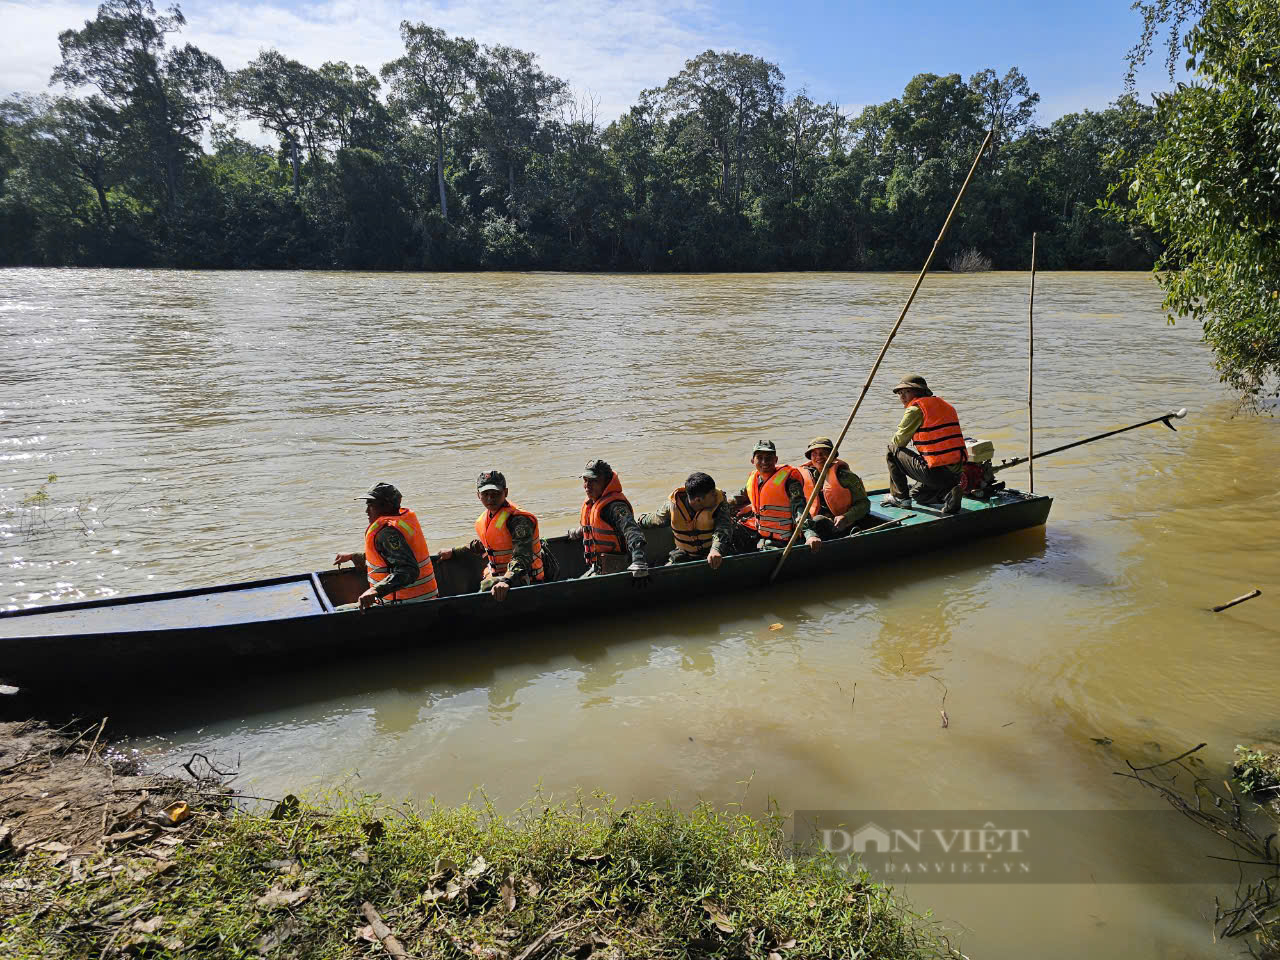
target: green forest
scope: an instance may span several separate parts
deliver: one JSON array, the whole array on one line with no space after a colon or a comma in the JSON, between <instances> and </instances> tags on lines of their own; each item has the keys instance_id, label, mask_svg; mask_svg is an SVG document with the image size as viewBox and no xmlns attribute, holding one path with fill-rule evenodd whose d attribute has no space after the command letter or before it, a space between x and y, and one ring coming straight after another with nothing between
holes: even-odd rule
<instances>
[{"instance_id":1,"label":"green forest","mask_svg":"<svg viewBox=\"0 0 1280 960\"><path fill-rule=\"evenodd\" d=\"M1026 268L1032 231L1040 232L1038 263L1045 268L1149 269L1163 249L1142 221L1098 206L1128 159L1148 152L1158 140L1155 110L1125 95L1103 110L1069 114L1044 127L1034 122L1038 96L1020 69L987 69L971 75L919 73L896 98L851 115L787 86L780 66L746 53L705 51L660 87L641 91L625 114L604 124L596 104L541 68L536 53L457 37L422 23L402 23L403 55L383 65L305 64L268 49L241 70L227 70L213 54L181 41L185 19L177 7L158 13L149 0L107 0L92 20L59 34L61 57L46 94L15 94L0 104L0 264L252 268L455 269L494 268L654 271L801 269L918 269L988 128L996 134L937 262L955 269ZM271 149L242 138L246 124L258 124L276 143Z\"/></svg>"}]
</instances>

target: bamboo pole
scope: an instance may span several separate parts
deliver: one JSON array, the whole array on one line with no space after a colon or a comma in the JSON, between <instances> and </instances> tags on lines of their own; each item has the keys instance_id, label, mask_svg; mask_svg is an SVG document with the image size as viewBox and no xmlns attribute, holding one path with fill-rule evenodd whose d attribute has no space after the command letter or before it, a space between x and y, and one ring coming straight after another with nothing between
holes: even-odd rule
<instances>
[{"instance_id":1,"label":"bamboo pole","mask_svg":"<svg viewBox=\"0 0 1280 960\"><path fill-rule=\"evenodd\" d=\"M1029 491L1034 495L1034 434L1033 411L1033 368L1034 334L1033 316L1035 283L1036 246L1037 234L1033 231L1032 240L1030 290L1028 312L1028 448Z\"/></svg>"},{"instance_id":2,"label":"bamboo pole","mask_svg":"<svg viewBox=\"0 0 1280 960\"><path fill-rule=\"evenodd\" d=\"M993 131L988 131L977 153L970 169L918 276L910 294L886 340L842 429L815 482L813 490L781 556L770 576L770 582L775 581L793 548L802 526L823 486L826 475L836 460L842 443L861 405L888 350L917 294L919 289L959 207L963 197L975 173L983 153L991 142Z\"/></svg>"},{"instance_id":3,"label":"bamboo pole","mask_svg":"<svg viewBox=\"0 0 1280 960\"><path fill-rule=\"evenodd\" d=\"M1176 432L1176 428L1172 426L1171 420L1185 418L1187 414L1187 408L1182 408L1177 411L1167 413L1157 417L1124 427L1060 446L1035 454L1037 459L1093 442L1148 425L1162 423ZM1005 462L993 467L993 472L998 472L1028 462L1027 458L1021 457Z\"/></svg>"}]
</instances>

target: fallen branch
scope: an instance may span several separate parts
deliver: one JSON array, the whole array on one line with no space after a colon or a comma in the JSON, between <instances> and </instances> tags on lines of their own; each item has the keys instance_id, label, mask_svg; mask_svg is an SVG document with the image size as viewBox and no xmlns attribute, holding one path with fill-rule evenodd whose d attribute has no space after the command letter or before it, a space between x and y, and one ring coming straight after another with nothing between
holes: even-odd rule
<instances>
[{"instance_id":1,"label":"fallen branch","mask_svg":"<svg viewBox=\"0 0 1280 960\"><path fill-rule=\"evenodd\" d=\"M527 960L549 943L561 937L575 929L589 922L592 918L588 917L571 923L563 923L555 925L531 942L521 953L516 956L515 960Z\"/></svg>"},{"instance_id":2,"label":"fallen branch","mask_svg":"<svg viewBox=\"0 0 1280 960\"><path fill-rule=\"evenodd\" d=\"M363 915L370 924L375 934L389 955L396 960L409 960L410 955L382 919L372 904L366 901L362 904L361 909Z\"/></svg>"},{"instance_id":3,"label":"fallen branch","mask_svg":"<svg viewBox=\"0 0 1280 960\"><path fill-rule=\"evenodd\" d=\"M1220 605L1212 607L1212 612L1221 612L1231 607L1261 595L1262 591L1256 588L1249 593L1241 596L1240 596Z\"/></svg>"},{"instance_id":4,"label":"fallen branch","mask_svg":"<svg viewBox=\"0 0 1280 960\"><path fill-rule=\"evenodd\" d=\"M230 777L238 775L238 771L222 771L213 765L206 755L195 751L192 756L186 763L182 764L182 768L197 782L203 782L211 779L207 776L202 777L195 774L191 766L197 758L202 759L210 771L214 774L220 777Z\"/></svg>"},{"instance_id":5,"label":"fallen branch","mask_svg":"<svg viewBox=\"0 0 1280 960\"><path fill-rule=\"evenodd\" d=\"M949 727L949 718L945 710L945 703L947 696L948 690L945 684L936 676L930 675L930 678L933 679L941 685L943 689L942 699L940 705L941 725L944 729Z\"/></svg>"},{"instance_id":6,"label":"fallen branch","mask_svg":"<svg viewBox=\"0 0 1280 960\"><path fill-rule=\"evenodd\" d=\"M82 763L81 770L86 766L95 753L98 742L102 732L109 718L104 716L99 726L89 751Z\"/></svg>"}]
</instances>

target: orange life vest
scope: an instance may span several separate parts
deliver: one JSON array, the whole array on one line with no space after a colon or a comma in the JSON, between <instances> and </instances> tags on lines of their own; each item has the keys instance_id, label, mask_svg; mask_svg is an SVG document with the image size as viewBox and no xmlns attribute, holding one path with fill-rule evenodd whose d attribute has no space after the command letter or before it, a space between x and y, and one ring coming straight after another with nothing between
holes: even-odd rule
<instances>
[{"instance_id":1,"label":"orange life vest","mask_svg":"<svg viewBox=\"0 0 1280 960\"><path fill-rule=\"evenodd\" d=\"M790 497L786 489L787 484L792 478L803 485L803 477L800 471L789 465L779 465L775 473L765 480L761 478L758 471L753 471L749 476L746 487L754 516L750 516L743 521L744 525L756 530L762 538L784 542L790 539L793 528Z\"/></svg>"},{"instance_id":2,"label":"orange life vest","mask_svg":"<svg viewBox=\"0 0 1280 960\"><path fill-rule=\"evenodd\" d=\"M390 566L378 551L375 543L376 535L384 525L394 527L404 536L410 547L418 564L418 575L414 582L380 598L380 602L417 602L435 598L438 594L437 583L428 545L417 517L413 511L401 508L398 515L379 517L368 526L365 536L365 560L368 582L372 587L390 576Z\"/></svg>"},{"instance_id":3,"label":"orange life vest","mask_svg":"<svg viewBox=\"0 0 1280 960\"><path fill-rule=\"evenodd\" d=\"M533 556L532 579L536 582L544 581L544 571L541 553L541 542L537 517L508 500L496 513L491 514L486 510L480 514L475 523L476 536L485 547L488 563L484 574L485 578L503 575L513 555L513 542L508 525L512 517L525 517L533 523Z\"/></svg>"},{"instance_id":4,"label":"orange life vest","mask_svg":"<svg viewBox=\"0 0 1280 960\"><path fill-rule=\"evenodd\" d=\"M964 438L955 408L937 396L915 398L907 405L919 408L924 416L924 423L914 434L912 440L917 450L925 459L929 467L944 466L963 462L966 458Z\"/></svg>"},{"instance_id":5,"label":"orange life vest","mask_svg":"<svg viewBox=\"0 0 1280 960\"><path fill-rule=\"evenodd\" d=\"M682 551L693 556L704 557L709 554L714 536L714 515L720 504L727 502L724 492L717 489L715 503L711 508L695 512L691 508L685 486L678 486L669 497L671 504L670 523L675 544Z\"/></svg>"},{"instance_id":6,"label":"orange life vest","mask_svg":"<svg viewBox=\"0 0 1280 960\"><path fill-rule=\"evenodd\" d=\"M848 489L838 482L837 473L841 468L849 469L848 464L838 458L827 472L821 492L811 511L811 516L824 516L840 517L852 506L853 500L852 495ZM821 468L809 463L800 468L803 475L806 502L811 495Z\"/></svg>"},{"instance_id":7,"label":"orange life vest","mask_svg":"<svg viewBox=\"0 0 1280 960\"><path fill-rule=\"evenodd\" d=\"M584 499L580 514L585 558L588 566L593 566L601 555L608 554L622 554L627 553L623 539L602 515L603 508L614 502L621 501L632 506L622 491L620 477L615 473L599 499L595 501Z\"/></svg>"}]
</instances>

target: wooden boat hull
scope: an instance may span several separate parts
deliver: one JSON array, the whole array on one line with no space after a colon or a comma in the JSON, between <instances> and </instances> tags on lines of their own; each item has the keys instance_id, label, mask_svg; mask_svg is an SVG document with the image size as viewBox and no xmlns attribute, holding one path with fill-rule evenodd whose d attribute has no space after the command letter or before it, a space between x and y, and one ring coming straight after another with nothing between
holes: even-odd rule
<instances>
[{"instance_id":1,"label":"wooden boat hull","mask_svg":"<svg viewBox=\"0 0 1280 960\"><path fill-rule=\"evenodd\" d=\"M639 590L628 572L576 580L584 570L580 543L559 537L547 542L561 564L561 580L511 590L505 603L476 592L482 563L470 555L436 563L442 596L417 604L381 606L367 612L335 608L352 601L366 587L362 572L350 568L135 597L88 601L0 613L0 680L29 688L110 677L171 673L194 660L217 664L220 673L237 661L256 670L273 661L287 660L295 665L337 656L364 655L377 650L414 649L432 645L441 632L463 627L488 633L519 625L548 622L600 611L616 612L765 587L780 555L777 551L729 556L715 572L704 563L661 566L672 547L669 529L648 530L650 562L655 565L646 587ZM906 518L901 524L823 543L820 556L803 546L795 549L778 580L812 578L1046 523L1053 500L1006 490L986 502L965 499L961 513L946 518L927 506L905 511L876 506L872 509L878 521Z\"/></svg>"}]
</instances>

